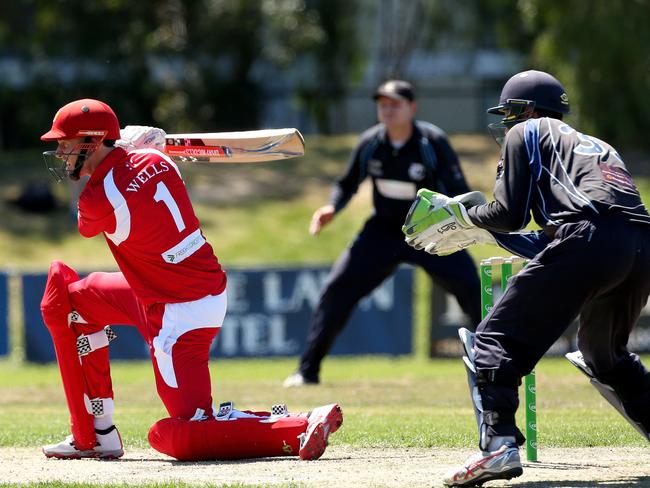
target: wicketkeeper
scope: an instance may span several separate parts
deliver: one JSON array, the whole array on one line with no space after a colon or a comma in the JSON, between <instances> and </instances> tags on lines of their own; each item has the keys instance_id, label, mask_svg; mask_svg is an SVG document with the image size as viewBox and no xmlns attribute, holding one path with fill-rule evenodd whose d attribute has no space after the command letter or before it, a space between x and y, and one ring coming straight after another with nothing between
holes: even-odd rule
<instances>
[{"instance_id":1,"label":"wicketkeeper","mask_svg":"<svg viewBox=\"0 0 650 488\"><path fill-rule=\"evenodd\" d=\"M89 176L78 202L78 229L85 238L103 234L121 272L112 273L95 272L82 279L74 269L59 261L52 262L41 306L42 314L53 340L70 414L72 434L59 443L43 447L46 457L114 459L123 456L123 444L113 421L114 404L109 361L109 342L114 336L109 324L135 325L149 346L157 390L170 416L153 424L148 436L152 448L180 460L229 459L297 455L302 459L316 459L323 454L329 437L342 423L341 409L335 404L319 407L306 414L290 414L284 405L277 405L269 412L239 411L229 401L213 406L208 365L210 347L222 325L226 311L226 276L201 230L177 165L159 150L164 143L165 133L157 128L134 127L121 133L118 119L108 104L85 98L67 104L56 113L51 129L40 139L57 142L57 150L43 153L48 167L57 178Z\"/></svg>"},{"instance_id":2,"label":"wicketkeeper","mask_svg":"<svg viewBox=\"0 0 650 488\"><path fill-rule=\"evenodd\" d=\"M468 377L479 428L479 452L443 479L447 486L474 486L493 479L508 479L523 474L518 449L525 439L515 422L520 382L579 314L578 351L567 356L603 395L646 440L650 430L650 375L637 356L627 350L628 338L650 294L650 218L631 177L617 151L604 141L582 134L561 120L569 110L569 102L561 83L548 73L530 70L515 75L504 85L498 105L487 112L503 116L501 122L490 127L503 144L492 202L484 204L476 193L453 198L421 189L403 228L408 244L434 254L449 254L478 242L497 242L514 253L531 258L525 269L512 278L506 291L474 333L461 329ZM532 217L542 231L518 234L506 234L526 227Z\"/></svg>"}]
</instances>

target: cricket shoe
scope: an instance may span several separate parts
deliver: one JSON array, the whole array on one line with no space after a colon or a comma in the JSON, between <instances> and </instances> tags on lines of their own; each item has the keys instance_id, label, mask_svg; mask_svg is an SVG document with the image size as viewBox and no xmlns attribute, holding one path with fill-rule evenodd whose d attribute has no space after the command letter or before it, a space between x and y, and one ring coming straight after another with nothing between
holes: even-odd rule
<instances>
[{"instance_id":1,"label":"cricket shoe","mask_svg":"<svg viewBox=\"0 0 650 488\"><path fill-rule=\"evenodd\" d=\"M300 387L307 385L315 385L319 383L318 378L307 377L300 372L296 372L286 378L283 383L283 387L287 388L291 388Z\"/></svg>"},{"instance_id":2,"label":"cricket shoe","mask_svg":"<svg viewBox=\"0 0 650 488\"><path fill-rule=\"evenodd\" d=\"M516 445L508 443L502 446L497 451L489 452L480 452L469 457L461 467L447 474L443 480L444 485L451 487L470 487L479 486L488 481L502 479L508 480L514 477L520 476L523 472L518 449Z\"/></svg>"},{"instance_id":3,"label":"cricket shoe","mask_svg":"<svg viewBox=\"0 0 650 488\"><path fill-rule=\"evenodd\" d=\"M105 430L96 430L96 434L97 442L94 448L87 450L80 450L76 448L72 434L60 443L47 445L41 449L47 458L70 459L94 458L101 459L118 459L124 455L123 446L118 430L115 426L112 426Z\"/></svg>"},{"instance_id":4,"label":"cricket shoe","mask_svg":"<svg viewBox=\"0 0 650 488\"><path fill-rule=\"evenodd\" d=\"M321 457L327 447L329 435L338 430L343 421L343 416L341 408L336 404L332 404L324 406L318 407L311 411L308 417L308 425L306 431L299 436L299 457L303 460L315 460Z\"/></svg>"}]
</instances>

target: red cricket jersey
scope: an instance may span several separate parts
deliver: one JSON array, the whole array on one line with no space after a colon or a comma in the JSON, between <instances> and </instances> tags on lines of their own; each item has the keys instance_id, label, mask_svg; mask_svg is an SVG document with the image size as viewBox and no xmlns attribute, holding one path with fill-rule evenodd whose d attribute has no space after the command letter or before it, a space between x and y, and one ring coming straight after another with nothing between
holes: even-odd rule
<instances>
[{"instance_id":1,"label":"red cricket jersey","mask_svg":"<svg viewBox=\"0 0 650 488\"><path fill-rule=\"evenodd\" d=\"M174 303L192 301L208 295L217 295L225 289L226 277L210 245L204 238L178 168L172 160L158 150L142 149L127 153L121 148L115 148L93 172L80 196L78 206L78 229L83 237L93 237L102 231L120 269L137 296L147 305L154 303Z\"/></svg>"}]
</instances>

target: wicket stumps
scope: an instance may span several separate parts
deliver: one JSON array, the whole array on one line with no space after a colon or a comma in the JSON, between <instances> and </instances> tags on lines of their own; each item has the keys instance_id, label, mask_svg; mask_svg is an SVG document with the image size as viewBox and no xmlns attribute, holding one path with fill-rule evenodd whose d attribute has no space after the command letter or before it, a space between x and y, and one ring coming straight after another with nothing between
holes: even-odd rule
<instances>
[{"instance_id":1,"label":"wicket stumps","mask_svg":"<svg viewBox=\"0 0 650 488\"><path fill-rule=\"evenodd\" d=\"M509 278L516 272L513 268L521 269L528 263L525 259L513 256L509 258L493 257L482 260L480 264L481 298L481 314L484 319L493 306L495 285L493 282L494 270L498 269L500 276L500 283L496 283L502 294L507 287ZM527 460L532 462L537 461L537 431L536 408L536 393L535 370L524 378L525 397L526 411L525 409L526 454Z\"/></svg>"}]
</instances>

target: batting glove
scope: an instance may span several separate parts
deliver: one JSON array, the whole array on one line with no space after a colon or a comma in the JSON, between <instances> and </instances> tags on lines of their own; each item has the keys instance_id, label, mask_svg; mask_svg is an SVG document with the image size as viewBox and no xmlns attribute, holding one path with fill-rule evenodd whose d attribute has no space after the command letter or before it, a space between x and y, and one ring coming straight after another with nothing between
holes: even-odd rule
<instances>
[{"instance_id":1,"label":"batting glove","mask_svg":"<svg viewBox=\"0 0 650 488\"><path fill-rule=\"evenodd\" d=\"M129 125L120 130L120 139L116 141L115 145L124 148L127 152L132 150L150 148L163 151L165 147L165 143L166 135L165 131L159 128L146 126Z\"/></svg>"}]
</instances>

